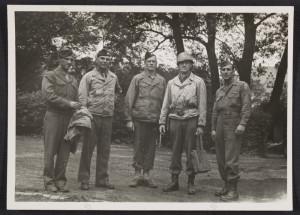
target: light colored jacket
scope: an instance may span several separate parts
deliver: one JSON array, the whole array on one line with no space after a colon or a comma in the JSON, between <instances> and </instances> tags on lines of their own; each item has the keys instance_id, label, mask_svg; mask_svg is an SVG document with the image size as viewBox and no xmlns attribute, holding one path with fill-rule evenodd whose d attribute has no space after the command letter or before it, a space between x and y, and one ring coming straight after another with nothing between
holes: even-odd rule
<instances>
[{"instance_id":1,"label":"light colored jacket","mask_svg":"<svg viewBox=\"0 0 300 215\"><path fill-rule=\"evenodd\" d=\"M206 106L207 96L205 83L203 79L191 73L189 77L182 83L179 79L179 76L177 76L168 82L162 107L160 117L159 124L166 124L167 117L174 119L182 120L194 117L198 117L198 126L205 126L206 122Z\"/></svg>"},{"instance_id":2,"label":"light colored jacket","mask_svg":"<svg viewBox=\"0 0 300 215\"><path fill-rule=\"evenodd\" d=\"M163 100L164 93L166 85L166 82L164 78L158 74L155 74L152 78L148 72L145 71L133 77L127 92L125 99L125 106L126 104L125 112L125 116L128 121L135 120L150 122L158 122L161 108Z\"/></svg>"},{"instance_id":3,"label":"light colored jacket","mask_svg":"<svg viewBox=\"0 0 300 215\"><path fill-rule=\"evenodd\" d=\"M98 72L95 67L93 70L85 74L81 79L78 91L79 95L79 100L83 106L87 107L90 113L97 115L104 116L113 116L114 109L115 103L115 92L118 80L116 75L110 71L108 71L106 79L100 72Z\"/></svg>"}]
</instances>

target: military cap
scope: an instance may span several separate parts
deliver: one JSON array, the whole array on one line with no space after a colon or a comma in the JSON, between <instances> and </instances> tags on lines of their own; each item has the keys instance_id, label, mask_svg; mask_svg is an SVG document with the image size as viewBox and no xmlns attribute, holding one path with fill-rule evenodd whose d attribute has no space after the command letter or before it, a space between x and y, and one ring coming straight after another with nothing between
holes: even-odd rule
<instances>
[{"instance_id":1,"label":"military cap","mask_svg":"<svg viewBox=\"0 0 300 215\"><path fill-rule=\"evenodd\" d=\"M186 52L182 52L178 54L177 57L177 64L181 63L179 62L189 61L193 63L193 59L194 60L192 56Z\"/></svg>"}]
</instances>

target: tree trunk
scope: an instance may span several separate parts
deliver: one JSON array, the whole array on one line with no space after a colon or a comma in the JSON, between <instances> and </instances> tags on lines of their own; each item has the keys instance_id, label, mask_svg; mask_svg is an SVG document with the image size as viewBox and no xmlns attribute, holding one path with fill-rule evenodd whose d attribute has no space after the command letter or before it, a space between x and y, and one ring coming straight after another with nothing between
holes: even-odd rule
<instances>
[{"instance_id":1,"label":"tree trunk","mask_svg":"<svg viewBox=\"0 0 300 215\"><path fill-rule=\"evenodd\" d=\"M182 34L180 27L180 21L179 14L177 13L173 13L172 16L172 20L170 24L173 31L173 36L175 41L177 53L178 54L184 51L184 47L183 43Z\"/></svg>"},{"instance_id":2,"label":"tree trunk","mask_svg":"<svg viewBox=\"0 0 300 215\"><path fill-rule=\"evenodd\" d=\"M250 85L253 56L255 51L256 31L256 26L254 22L254 14L250 13L245 13L244 15L243 13L244 19L245 31L245 35L244 48L242 58L239 62L237 66L238 68L238 72L241 80L246 82Z\"/></svg>"},{"instance_id":3,"label":"tree trunk","mask_svg":"<svg viewBox=\"0 0 300 215\"><path fill-rule=\"evenodd\" d=\"M219 74L218 69L217 58L215 52L215 45L216 25L216 14L207 14L206 17L207 28L208 40L206 47L208 58L209 65L212 79L212 95L215 95L216 91L219 87L220 86L219 79Z\"/></svg>"},{"instance_id":4,"label":"tree trunk","mask_svg":"<svg viewBox=\"0 0 300 215\"><path fill-rule=\"evenodd\" d=\"M270 111L273 112L272 110L279 106L278 105L280 101L280 97L282 93L284 82L287 71L287 57L288 45L286 45L281 61L279 65L275 81L272 93L271 94L270 100L269 103Z\"/></svg>"}]
</instances>

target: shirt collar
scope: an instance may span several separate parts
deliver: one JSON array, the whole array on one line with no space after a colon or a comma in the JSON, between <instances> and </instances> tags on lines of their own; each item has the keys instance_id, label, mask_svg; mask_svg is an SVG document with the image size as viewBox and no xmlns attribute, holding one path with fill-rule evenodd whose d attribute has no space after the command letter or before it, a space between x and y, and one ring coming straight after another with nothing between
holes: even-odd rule
<instances>
[{"instance_id":1,"label":"shirt collar","mask_svg":"<svg viewBox=\"0 0 300 215\"><path fill-rule=\"evenodd\" d=\"M195 80L195 75L191 72L189 77L183 82L181 84L180 78L179 80L179 75L176 76L175 81L174 81L176 85L181 86L189 84Z\"/></svg>"}]
</instances>

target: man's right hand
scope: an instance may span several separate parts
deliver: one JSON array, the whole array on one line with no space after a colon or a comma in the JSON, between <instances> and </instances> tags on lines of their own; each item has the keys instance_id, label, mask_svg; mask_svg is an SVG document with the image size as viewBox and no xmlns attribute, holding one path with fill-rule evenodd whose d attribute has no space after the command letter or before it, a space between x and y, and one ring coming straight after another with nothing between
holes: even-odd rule
<instances>
[{"instance_id":1,"label":"man's right hand","mask_svg":"<svg viewBox=\"0 0 300 215\"><path fill-rule=\"evenodd\" d=\"M167 132L166 131L165 125L160 125L159 130L160 134L163 135Z\"/></svg>"},{"instance_id":2,"label":"man's right hand","mask_svg":"<svg viewBox=\"0 0 300 215\"><path fill-rule=\"evenodd\" d=\"M71 108L76 109L80 109L81 107L81 103L80 102L70 101L70 104Z\"/></svg>"},{"instance_id":3,"label":"man's right hand","mask_svg":"<svg viewBox=\"0 0 300 215\"><path fill-rule=\"evenodd\" d=\"M215 142L216 140L216 131L214 130L212 130L211 135L212 140Z\"/></svg>"},{"instance_id":4,"label":"man's right hand","mask_svg":"<svg viewBox=\"0 0 300 215\"><path fill-rule=\"evenodd\" d=\"M132 121L128 121L126 124L126 126L129 130L134 131L134 125Z\"/></svg>"}]
</instances>

